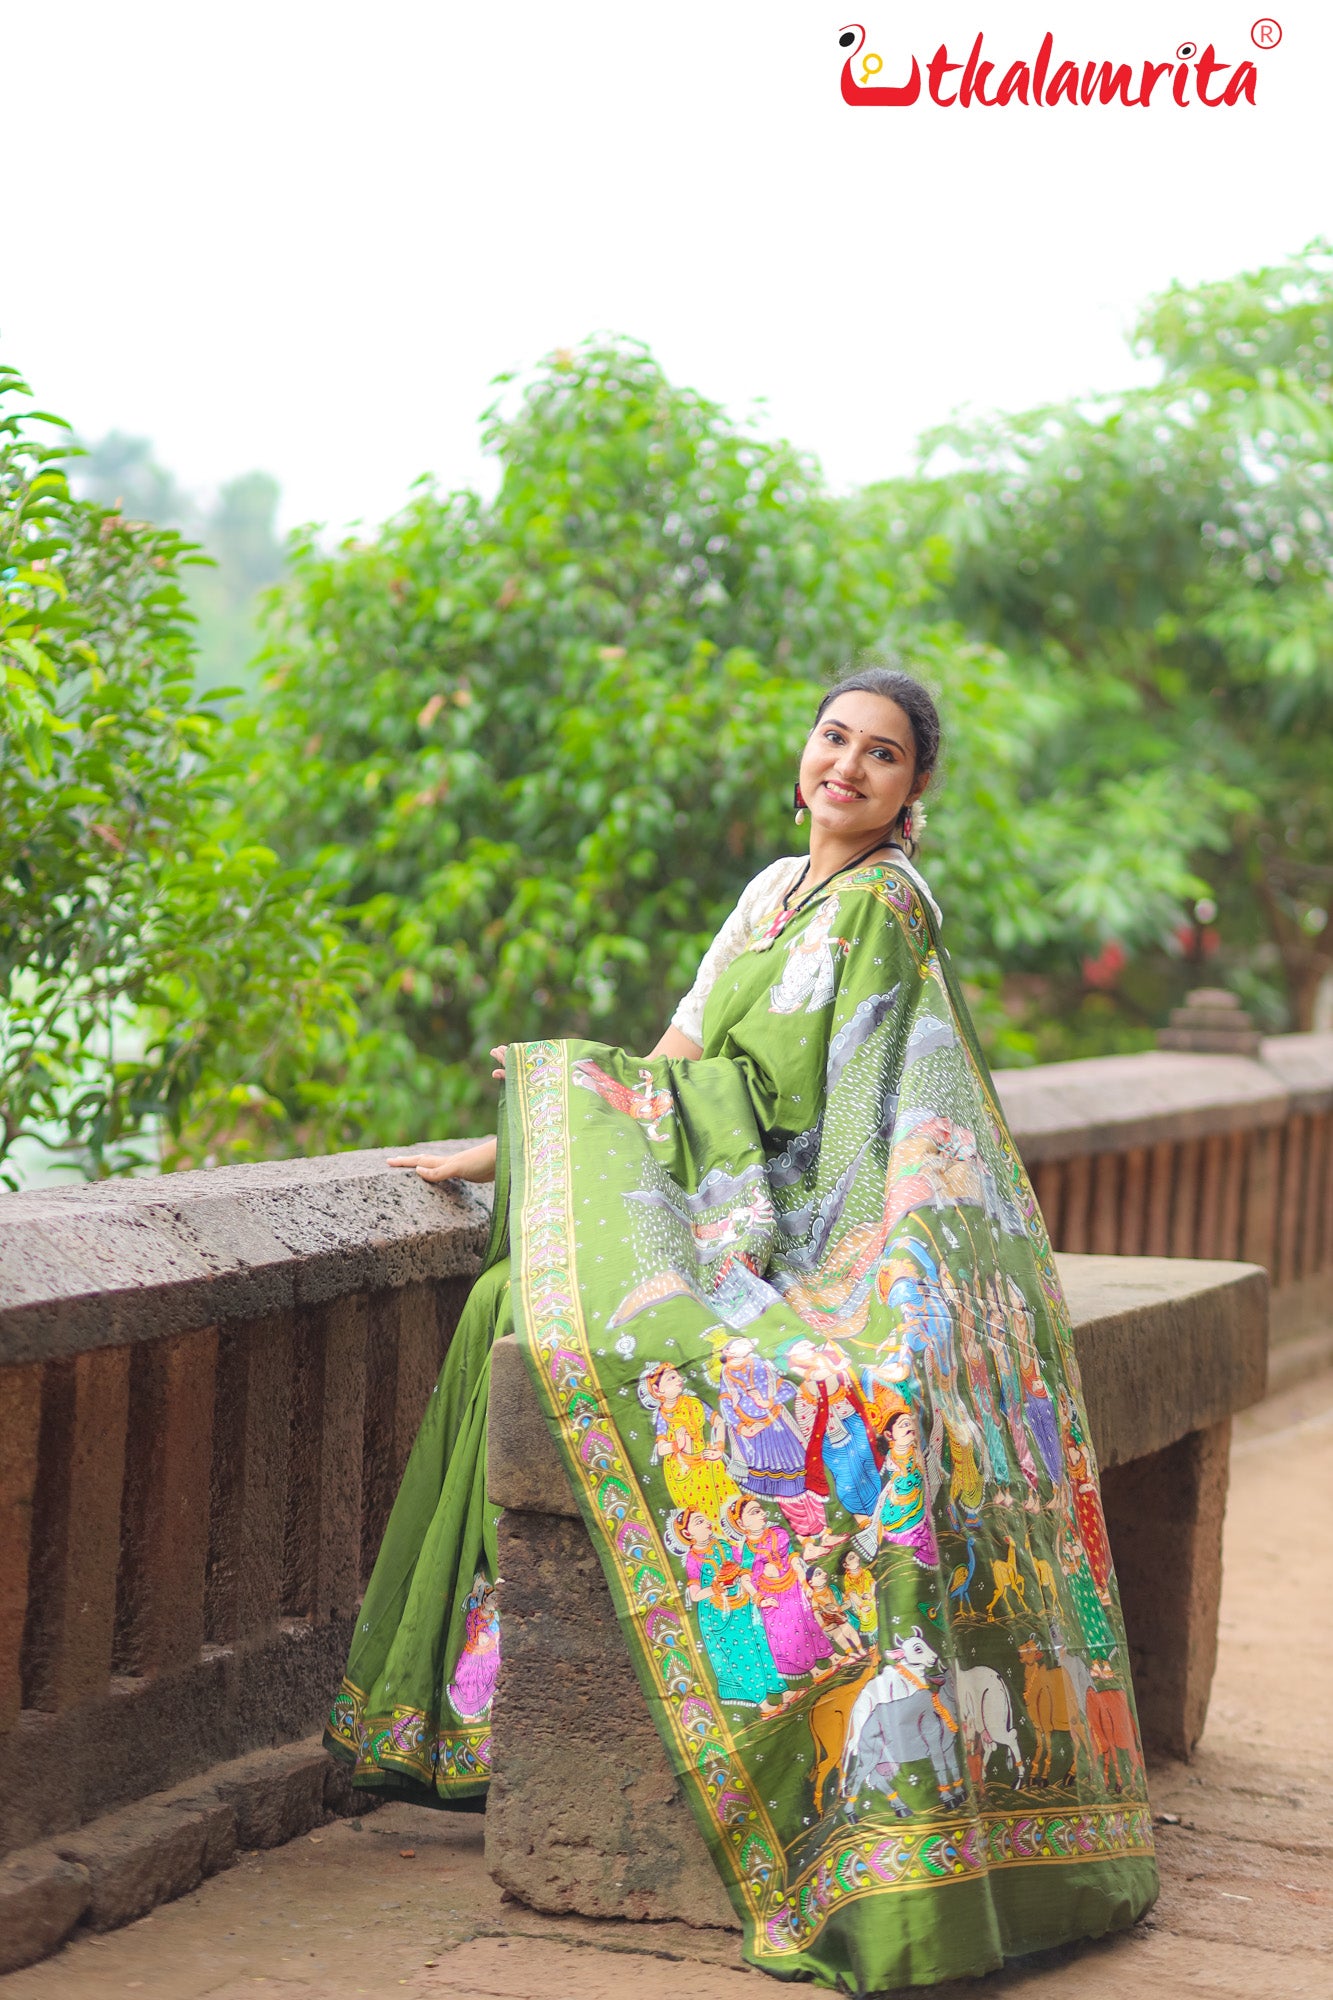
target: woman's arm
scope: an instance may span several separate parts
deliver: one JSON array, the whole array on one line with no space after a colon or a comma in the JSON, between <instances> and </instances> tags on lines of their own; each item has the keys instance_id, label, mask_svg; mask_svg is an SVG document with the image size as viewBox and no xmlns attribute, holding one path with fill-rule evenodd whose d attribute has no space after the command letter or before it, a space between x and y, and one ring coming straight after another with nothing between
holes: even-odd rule
<instances>
[{"instance_id":1,"label":"woman's arm","mask_svg":"<svg viewBox=\"0 0 1333 2000\"><path fill-rule=\"evenodd\" d=\"M388 1166L414 1168L424 1181L435 1183L454 1178L475 1183L494 1182L496 1169L496 1140L493 1135L458 1153L439 1156L417 1154L390 1158ZM669 1026L651 1053L651 1057L663 1056L669 1058L698 1060L703 1050L673 1026ZM492 1076L503 1079L506 1045L501 1045L490 1052L497 1065Z\"/></svg>"},{"instance_id":2,"label":"woman's arm","mask_svg":"<svg viewBox=\"0 0 1333 2000\"><path fill-rule=\"evenodd\" d=\"M650 1059L661 1056L675 1059L698 1060L702 1055L702 1048L691 1040L674 1026L669 1026L650 1053Z\"/></svg>"},{"instance_id":3,"label":"woman's arm","mask_svg":"<svg viewBox=\"0 0 1333 2000\"><path fill-rule=\"evenodd\" d=\"M497 1145L496 1137L491 1136L470 1147L448 1155L429 1155L417 1154L393 1157L386 1163L392 1167L414 1168L424 1181L435 1184L452 1178L474 1183L489 1183L495 1180Z\"/></svg>"}]
</instances>

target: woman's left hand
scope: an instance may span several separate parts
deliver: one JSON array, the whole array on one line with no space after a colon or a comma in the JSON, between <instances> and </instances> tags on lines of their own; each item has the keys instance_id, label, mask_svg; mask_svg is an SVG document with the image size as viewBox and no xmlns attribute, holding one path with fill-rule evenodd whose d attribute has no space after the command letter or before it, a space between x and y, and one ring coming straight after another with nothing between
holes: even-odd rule
<instances>
[{"instance_id":1,"label":"woman's left hand","mask_svg":"<svg viewBox=\"0 0 1333 2000\"><path fill-rule=\"evenodd\" d=\"M503 1081L505 1077L505 1065L508 1045L498 1045L490 1050L491 1057L499 1066L492 1071L492 1077Z\"/></svg>"}]
</instances>

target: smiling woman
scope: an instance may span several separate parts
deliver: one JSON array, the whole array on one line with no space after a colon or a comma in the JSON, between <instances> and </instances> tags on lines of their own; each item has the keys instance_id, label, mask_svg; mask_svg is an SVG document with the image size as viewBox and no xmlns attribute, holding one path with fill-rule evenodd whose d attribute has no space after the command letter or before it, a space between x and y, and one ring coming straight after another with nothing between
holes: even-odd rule
<instances>
[{"instance_id":1,"label":"smiling woman","mask_svg":"<svg viewBox=\"0 0 1333 2000\"><path fill-rule=\"evenodd\" d=\"M830 690L803 748L795 799L811 820L809 855L782 858L749 884L650 1058L582 1040L509 1044L499 1140L463 1155L401 1159L426 1179L497 1177L491 1245L412 1454L367 1594L326 1740L354 1766L354 1782L447 1804L484 1794L491 1768L490 1696L502 1676L503 1616L479 1670L477 1603L497 1584L497 1510L487 1495L486 1426L494 1338L514 1331L605 1571L628 1646L672 1761L745 1928L747 1957L764 1970L867 1991L985 1972L1011 1957L1126 1926L1152 1904L1157 1884L1141 1759L1110 1774L1090 1755L1076 1690L1108 1675L1132 1715L1125 1645L1063 1295L1035 1198L1007 1130L938 932L940 913L906 849L940 750L934 701L907 675L874 668ZM995 1759L959 1696L986 1675L1022 1755ZM1024 1716L1037 1683L1060 1690L1067 1727Z\"/></svg>"}]
</instances>

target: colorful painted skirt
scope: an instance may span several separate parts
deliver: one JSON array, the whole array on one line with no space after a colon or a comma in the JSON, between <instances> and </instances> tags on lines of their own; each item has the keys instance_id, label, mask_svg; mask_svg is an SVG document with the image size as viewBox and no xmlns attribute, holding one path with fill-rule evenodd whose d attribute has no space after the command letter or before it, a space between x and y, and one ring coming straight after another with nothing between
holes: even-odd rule
<instances>
[{"instance_id":1,"label":"colorful painted skirt","mask_svg":"<svg viewBox=\"0 0 1333 2000\"><path fill-rule=\"evenodd\" d=\"M483 1796L490 1775L490 1706L500 1659L495 1534L499 1512L486 1498L486 1429L492 1345L513 1328L508 1259L501 1257L478 1278L463 1311L408 1462L359 1616L343 1683L326 1726L325 1743L337 1759L352 1763L354 1784L434 1805L448 1805Z\"/></svg>"}]
</instances>

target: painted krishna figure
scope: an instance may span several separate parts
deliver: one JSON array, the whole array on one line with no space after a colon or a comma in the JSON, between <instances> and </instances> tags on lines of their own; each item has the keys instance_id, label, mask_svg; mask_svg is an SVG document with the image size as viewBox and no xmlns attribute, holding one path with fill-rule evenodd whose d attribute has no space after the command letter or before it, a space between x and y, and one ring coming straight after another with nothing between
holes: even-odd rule
<instances>
[{"instance_id":1,"label":"painted krishna figure","mask_svg":"<svg viewBox=\"0 0 1333 2000\"><path fill-rule=\"evenodd\" d=\"M778 861L749 884L651 1057L586 1042L533 1042L497 1050L507 1085L499 1139L445 1159L402 1158L427 1180L497 1178L493 1238L415 1444L365 1601L327 1739L361 1783L444 1804L484 1794L504 1627L484 1451L492 1342L515 1331L601 1561L651 1711L739 1915L754 1966L863 1994L987 1971L1014 1957L1131 1925L1156 1899L1157 1875L1123 1626L1068 1316L1042 1218L1007 1129L943 944L940 913L913 860L940 731L931 697L905 674L872 667L825 696L798 766L797 821L811 816L810 854ZM1088 1698L1118 1702L1125 1758L1097 1759L1087 1723Z\"/></svg>"}]
</instances>

